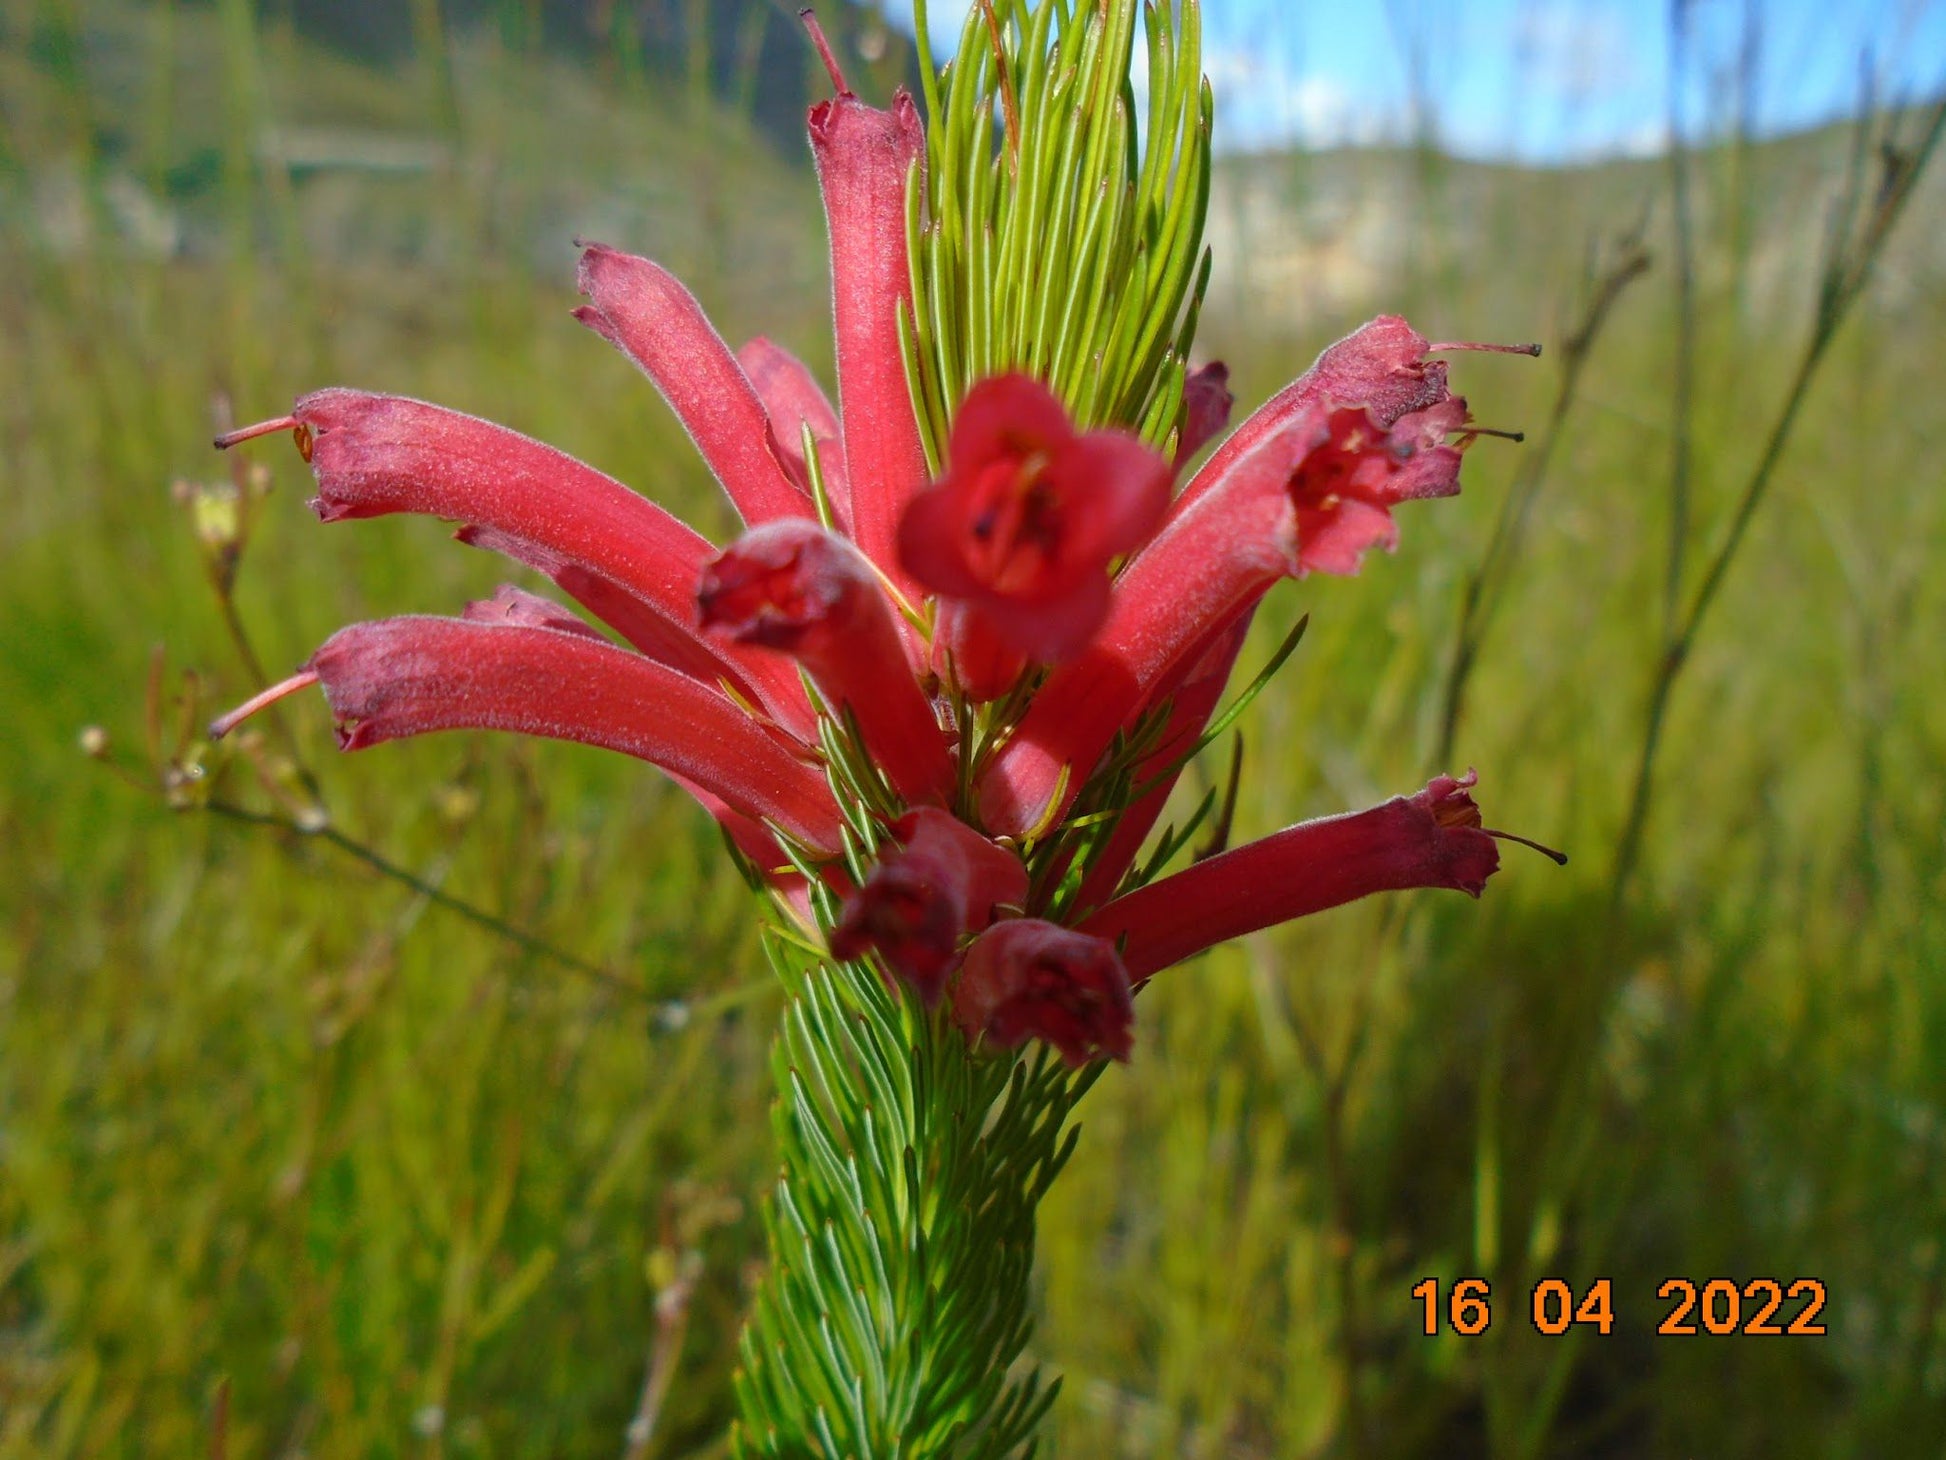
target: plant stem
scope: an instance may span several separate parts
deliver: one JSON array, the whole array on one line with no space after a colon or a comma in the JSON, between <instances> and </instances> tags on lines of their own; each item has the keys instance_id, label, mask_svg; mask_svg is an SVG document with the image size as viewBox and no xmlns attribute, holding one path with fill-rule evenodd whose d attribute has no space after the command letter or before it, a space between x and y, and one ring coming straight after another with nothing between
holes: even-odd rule
<instances>
[{"instance_id":1,"label":"plant stem","mask_svg":"<svg viewBox=\"0 0 1946 1460\"><path fill-rule=\"evenodd\" d=\"M1681 98L1687 70L1688 0L1671 0L1669 58L1668 157L1672 210L1675 281L1675 351L1671 374L1672 392L1669 491L1669 518L1663 601L1664 637L1673 633L1677 615L1690 518L1697 313L1694 230L1689 177L1690 154L1684 131Z\"/></svg>"},{"instance_id":2,"label":"plant stem","mask_svg":"<svg viewBox=\"0 0 1946 1460\"><path fill-rule=\"evenodd\" d=\"M1638 229L1621 239L1621 253L1592 290L1581 320L1561 345L1562 364L1555 396L1539 439L1522 459L1512 486L1503 497L1487 547L1465 583L1448 671L1442 693L1442 711L1433 764L1441 769L1450 762L1465 706L1465 696L1480 648L1498 610L1523 546L1526 530L1594 344L1626 286L1646 272L1650 261Z\"/></svg>"},{"instance_id":3,"label":"plant stem","mask_svg":"<svg viewBox=\"0 0 1946 1460\"><path fill-rule=\"evenodd\" d=\"M767 949L790 998L773 1056L780 1176L764 1214L769 1262L741 1341L733 1454L749 1457L896 1455L914 1460L998 1460L1023 1454L1058 1388L1021 1360L1029 1331L1035 1208L1074 1147L1068 1114L1101 1067L1071 1074L1049 1053L998 1056L971 1047L942 1011L926 1011L909 989L894 990L865 963L810 962L774 937Z\"/></svg>"},{"instance_id":4,"label":"plant stem","mask_svg":"<svg viewBox=\"0 0 1946 1460\"><path fill-rule=\"evenodd\" d=\"M1611 909L1619 909L1638 864L1652 798L1654 776L1673 689L1761 504L1765 500L1813 379L1839 329L1863 289L1893 227L1946 130L1946 101L1935 106L1916 145L1904 154L1886 144L1883 151L1884 178L1861 228L1852 215L1860 195L1866 148L1857 148L1844 206L1834 226L1811 333L1781 407L1737 503L1724 538L1712 556L1686 613L1672 623L1656 664L1644 720L1644 731L1625 822L1610 881ZM1861 144L1870 118L1859 121Z\"/></svg>"},{"instance_id":5,"label":"plant stem","mask_svg":"<svg viewBox=\"0 0 1946 1460\"><path fill-rule=\"evenodd\" d=\"M575 955L470 902L445 891L329 824L312 828L285 817L256 811L218 799L204 803L203 809L222 818L251 826L272 829L324 841L375 871L436 904L532 954L547 959L575 973L641 1000L650 998L646 991L630 980Z\"/></svg>"}]
</instances>

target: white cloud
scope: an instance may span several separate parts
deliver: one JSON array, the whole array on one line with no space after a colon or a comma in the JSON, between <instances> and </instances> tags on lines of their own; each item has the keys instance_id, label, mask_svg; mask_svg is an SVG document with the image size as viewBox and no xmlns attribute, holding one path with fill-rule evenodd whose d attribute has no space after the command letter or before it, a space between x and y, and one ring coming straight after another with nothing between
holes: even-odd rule
<instances>
[{"instance_id":1,"label":"white cloud","mask_svg":"<svg viewBox=\"0 0 1946 1460\"><path fill-rule=\"evenodd\" d=\"M1315 74L1298 79L1284 95L1292 129L1298 138L1313 145L1370 145L1399 139L1405 131L1404 119L1388 108L1375 104L1369 97L1360 97L1335 77Z\"/></svg>"},{"instance_id":2,"label":"white cloud","mask_svg":"<svg viewBox=\"0 0 1946 1460\"><path fill-rule=\"evenodd\" d=\"M1514 43L1525 75L1567 101L1585 101L1626 92L1642 85L1638 56L1639 38L1632 34L1627 19L1615 9L1585 0L1528 0L1521 8L1514 29Z\"/></svg>"},{"instance_id":3,"label":"white cloud","mask_svg":"<svg viewBox=\"0 0 1946 1460\"><path fill-rule=\"evenodd\" d=\"M1217 99L1217 140L1220 148L1239 149L1294 141L1310 146L1369 145L1398 139L1405 131L1401 118L1382 101L1352 89L1337 77L1322 73L1298 74L1281 53L1228 48L1205 52L1205 67Z\"/></svg>"}]
</instances>

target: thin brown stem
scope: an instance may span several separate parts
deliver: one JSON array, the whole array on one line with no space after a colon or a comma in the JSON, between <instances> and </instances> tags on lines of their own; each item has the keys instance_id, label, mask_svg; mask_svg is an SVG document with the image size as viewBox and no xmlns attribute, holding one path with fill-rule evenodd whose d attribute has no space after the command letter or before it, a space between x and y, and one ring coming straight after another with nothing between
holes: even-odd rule
<instances>
[{"instance_id":1,"label":"thin brown stem","mask_svg":"<svg viewBox=\"0 0 1946 1460\"><path fill-rule=\"evenodd\" d=\"M649 995L636 983L571 953L470 902L445 891L328 823L309 827L287 817L257 811L225 801L211 799L202 809L236 823L318 839L441 907L532 954L548 960L568 970L638 999L648 1000Z\"/></svg>"},{"instance_id":2,"label":"thin brown stem","mask_svg":"<svg viewBox=\"0 0 1946 1460\"><path fill-rule=\"evenodd\" d=\"M657 1294L655 1305L656 1328L636 1412L627 1429L623 1460L646 1460L666 1397L680 1358L692 1295L701 1270L698 1263L694 1269L682 1272Z\"/></svg>"},{"instance_id":3,"label":"thin brown stem","mask_svg":"<svg viewBox=\"0 0 1946 1460\"><path fill-rule=\"evenodd\" d=\"M1672 0L1670 15L1668 146L1675 282L1675 349L1672 374L1668 533L1663 596L1664 636L1672 634L1676 623L1690 521L1696 345L1698 312L1695 276L1695 236L1690 183L1690 156L1680 99L1687 72L1688 0Z\"/></svg>"},{"instance_id":4,"label":"thin brown stem","mask_svg":"<svg viewBox=\"0 0 1946 1460\"><path fill-rule=\"evenodd\" d=\"M1619 253L1590 291L1586 308L1561 347L1562 366L1545 425L1531 450L1523 458L1510 488L1503 498L1487 546L1464 584L1452 654L1441 696L1442 710L1433 764L1444 769L1453 753L1471 675L1522 548L1529 521L1596 340L1628 285L1647 271L1651 262L1637 230L1622 237Z\"/></svg>"},{"instance_id":5,"label":"thin brown stem","mask_svg":"<svg viewBox=\"0 0 1946 1460\"><path fill-rule=\"evenodd\" d=\"M1915 146L1908 150L1885 147L1885 177L1862 227L1850 215L1863 191L1856 173L1865 166L1866 148L1857 150L1845 207L1836 223L1822 279L1815 323L1781 407L1736 504L1723 539L1712 556L1686 612L1672 624L1653 674L1627 817L1618 845L1610 888L1612 908L1620 907L1637 866L1652 800L1654 776L1674 687L1760 506L1766 498L1814 377L1839 329L1865 285L1891 231L1946 130L1946 101L1935 105ZM1871 121L1866 117L1859 122L1861 137Z\"/></svg>"}]
</instances>

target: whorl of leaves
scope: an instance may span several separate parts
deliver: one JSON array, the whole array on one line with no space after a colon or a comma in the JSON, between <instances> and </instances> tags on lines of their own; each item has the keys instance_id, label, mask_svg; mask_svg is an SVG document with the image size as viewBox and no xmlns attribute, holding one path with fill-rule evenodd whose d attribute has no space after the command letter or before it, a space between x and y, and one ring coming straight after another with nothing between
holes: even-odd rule
<instances>
[{"instance_id":1,"label":"whorl of leaves","mask_svg":"<svg viewBox=\"0 0 1946 1460\"><path fill-rule=\"evenodd\" d=\"M1145 116L1139 114L1130 68L1137 5L1128 0L1070 5L1064 0L983 0L971 6L955 58L935 80L926 46L926 6L914 5L929 130L923 186L908 190L908 231L916 316L900 319L914 404L935 469L959 400L981 377L1016 368L1050 384L1082 427L1120 424L1162 449L1179 426L1184 371L1210 269L1202 238L1208 199L1212 96L1201 73L1199 0L1145 5L1148 93Z\"/></svg>"},{"instance_id":2,"label":"whorl of leaves","mask_svg":"<svg viewBox=\"0 0 1946 1460\"><path fill-rule=\"evenodd\" d=\"M772 1113L783 1168L764 1215L770 1260L742 1340L736 1454L751 1457L998 1457L1032 1454L1034 1431L1059 1386L1016 1364L1029 1337L1028 1297L1037 1204L1071 1152L1077 1131L1065 1118L1094 1073L1071 1074L1046 1050L1014 1058L977 1055L941 1014L928 1014L907 991L894 992L868 965L814 960L787 939L776 936L767 947L790 1000L772 1061L779 1094Z\"/></svg>"}]
</instances>

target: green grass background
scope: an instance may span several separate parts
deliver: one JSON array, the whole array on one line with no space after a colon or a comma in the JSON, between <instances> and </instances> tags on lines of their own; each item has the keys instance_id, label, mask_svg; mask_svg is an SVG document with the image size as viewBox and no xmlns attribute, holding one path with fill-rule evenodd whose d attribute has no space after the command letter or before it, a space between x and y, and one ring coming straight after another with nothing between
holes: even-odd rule
<instances>
[{"instance_id":1,"label":"green grass background","mask_svg":"<svg viewBox=\"0 0 1946 1460\"><path fill-rule=\"evenodd\" d=\"M490 416L562 446L720 532L727 519L671 417L628 364L567 318L576 232L657 256L688 278L732 341L769 332L829 372L823 246L808 159L651 74L543 56L520 10L383 71L334 57L245 5L12 4L0 11L0 1014L0 1457L209 1454L224 1383L229 1456L582 1456L623 1451L672 1261L701 1260L680 1362L649 1453L714 1454L769 1167L765 1055L776 1010L754 942L756 910L703 818L645 767L570 747L451 735L337 759L321 703L284 716L338 827L436 884L633 983L620 992L479 929L321 842L172 808L79 753L80 727L104 726L120 763L149 778L143 699L158 645L167 702L193 669L212 708L249 693L171 482L224 477L207 443L215 391L252 419L325 382L403 391ZM1640 877L1611 917L1610 876L1660 630L1675 321L1664 170L1649 162L1546 175L1403 152L1230 160L1225 175L1289 202L1289 228L1230 223L1202 341L1254 403L1380 307L1439 337L1558 340L1575 317L1587 243L1646 219L1655 264L1600 337L1474 685L1453 768L1477 765L1488 821L1568 848L1566 871L1514 849L1480 905L1443 893L1355 907L1253 938L1165 976L1142 999L1136 1056L1089 1095L1078 1157L1044 1210L1038 1355L1068 1376L1047 1440L1058 1455L1940 1455L1946 1430L1946 784L1946 592L1940 580L1946 265L1933 177L1817 381L1763 512L1676 693ZM1239 837L1409 790L1426 779L1459 591L1523 449L1487 440L1469 454L1463 498L1402 511L1404 546L1351 581L1313 579L1272 595L1249 663L1306 610L1313 628L1279 682L1248 715ZM1808 325L1816 236L1844 151L1834 133L1701 154L1693 566L1715 540L1777 409ZM513 574L424 521L318 527L297 456L277 440L250 449L275 484L237 582L242 617L274 674L351 618L454 608ZM1250 250L1318 248L1302 204L1328 192L1386 200L1405 244L1384 283L1298 306L1263 294ZM1820 1278L1830 1293L1823 1338L1655 1337L1661 1281ZM1455 378L1488 425L1539 426L1554 392L1555 358L1456 357ZM1613 1282L1615 1333L1547 1339L1526 1323L1527 1290L1545 1276ZM1415 1282L1490 1278L1496 1318L1483 1337L1421 1336ZM268 807L243 764L208 756L214 795ZM374 137L423 148L392 174Z\"/></svg>"}]
</instances>

